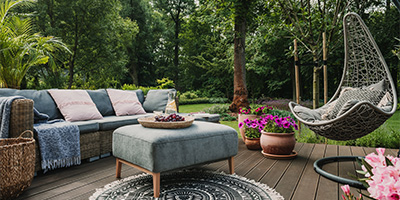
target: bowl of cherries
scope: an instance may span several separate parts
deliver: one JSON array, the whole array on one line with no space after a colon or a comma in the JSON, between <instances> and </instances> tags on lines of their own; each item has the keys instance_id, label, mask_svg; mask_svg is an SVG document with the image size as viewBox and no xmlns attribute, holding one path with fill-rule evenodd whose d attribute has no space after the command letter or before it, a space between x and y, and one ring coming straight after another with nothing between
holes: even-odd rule
<instances>
[{"instance_id":1,"label":"bowl of cherries","mask_svg":"<svg viewBox=\"0 0 400 200\"><path fill-rule=\"evenodd\" d=\"M172 129L185 128L191 126L194 120L194 117L190 116L186 116L184 117L174 113L175 114L165 115L159 115L152 117L147 117L138 119L138 121L143 127L150 128L159 128Z\"/></svg>"}]
</instances>

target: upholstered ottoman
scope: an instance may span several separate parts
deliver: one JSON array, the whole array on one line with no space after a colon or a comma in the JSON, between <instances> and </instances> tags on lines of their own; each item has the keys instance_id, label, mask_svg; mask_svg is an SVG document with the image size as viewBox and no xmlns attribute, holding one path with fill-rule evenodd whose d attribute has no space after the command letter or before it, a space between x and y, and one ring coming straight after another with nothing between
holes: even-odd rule
<instances>
[{"instance_id":1,"label":"upholstered ottoman","mask_svg":"<svg viewBox=\"0 0 400 200\"><path fill-rule=\"evenodd\" d=\"M228 159L230 169L230 173L234 174L233 157L238 153L238 136L236 131L232 128L225 125L214 123L195 121L190 127L179 129L160 129L146 128L140 125L134 125L126 126L116 129L113 134L113 155L117 158L116 165L116 177L120 179L121 171L121 163L137 168L153 176L154 197L159 197L160 189L160 173L195 165Z\"/></svg>"}]
</instances>

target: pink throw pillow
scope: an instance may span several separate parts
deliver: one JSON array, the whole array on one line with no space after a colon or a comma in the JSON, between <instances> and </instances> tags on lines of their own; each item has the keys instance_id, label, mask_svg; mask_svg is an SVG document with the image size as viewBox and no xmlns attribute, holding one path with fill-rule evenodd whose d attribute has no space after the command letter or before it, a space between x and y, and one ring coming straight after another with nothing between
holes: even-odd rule
<instances>
[{"instance_id":1,"label":"pink throw pillow","mask_svg":"<svg viewBox=\"0 0 400 200\"><path fill-rule=\"evenodd\" d=\"M114 89L107 89L107 92L110 99L113 107L116 114L116 116L131 115L140 114L144 114L146 113L142 106L137 97L136 92L132 91L126 91Z\"/></svg>"},{"instance_id":2,"label":"pink throw pillow","mask_svg":"<svg viewBox=\"0 0 400 200\"><path fill-rule=\"evenodd\" d=\"M90 97L86 90L61 90L53 89L48 91L50 95L51 95L58 107L61 113L64 117L66 121L78 121L96 119L101 119L103 118Z\"/></svg>"}]
</instances>

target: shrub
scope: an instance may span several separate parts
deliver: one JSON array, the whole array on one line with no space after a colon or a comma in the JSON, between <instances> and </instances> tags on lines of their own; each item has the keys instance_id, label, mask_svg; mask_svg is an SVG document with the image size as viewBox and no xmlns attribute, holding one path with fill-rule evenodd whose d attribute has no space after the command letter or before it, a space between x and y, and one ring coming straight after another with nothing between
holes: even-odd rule
<instances>
[{"instance_id":1,"label":"shrub","mask_svg":"<svg viewBox=\"0 0 400 200\"><path fill-rule=\"evenodd\" d=\"M226 113L219 114L220 116L220 120L223 121L236 121L237 119L237 118Z\"/></svg>"},{"instance_id":2,"label":"shrub","mask_svg":"<svg viewBox=\"0 0 400 200\"><path fill-rule=\"evenodd\" d=\"M157 87L160 89L166 89L175 88L175 83L171 80L168 79L170 78L165 78L161 79L157 79L156 81L159 86Z\"/></svg>"},{"instance_id":3,"label":"shrub","mask_svg":"<svg viewBox=\"0 0 400 200\"><path fill-rule=\"evenodd\" d=\"M204 112L214 114L223 114L229 112L229 105L214 105L210 107L203 110L201 111Z\"/></svg>"},{"instance_id":4,"label":"shrub","mask_svg":"<svg viewBox=\"0 0 400 200\"><path fill-rule=\"evenodd\" d=\"M156 87L151 87L137 86L133 84L125 84L120 88L123 90L134 90L141 89L143 91L144 95L147 95L148 91L151 90L155 90L160 88Z\"/></svg>"},{"instance_id":5,"label":"shrub","mask_svg":"<svg viewBox=\"0 0 400 200\"><path fill-rule=\"evenodd\" d=\"M179 105L194 104L210 103L209 102L209 98L204 97L202 98L190 99L180 98L179 101Z\"/></svg>"},{"instance_id":6,"label":"shrub","mask_svg":"<svg viewBox=\"0 0 400 200\"><path fill-rule=\"evenodd\" d=\"M189 91L182 93L180 96L180 98L185 99L192 99L199 98L197 94L195 92L191 91Z\"/></svg>"}]
</instances>

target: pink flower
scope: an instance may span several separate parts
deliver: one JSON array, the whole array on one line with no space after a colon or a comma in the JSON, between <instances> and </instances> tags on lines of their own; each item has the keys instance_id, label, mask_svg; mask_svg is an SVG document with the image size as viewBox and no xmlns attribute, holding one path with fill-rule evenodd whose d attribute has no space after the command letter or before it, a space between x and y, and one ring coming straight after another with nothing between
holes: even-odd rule
<instances>
[{"instance_id":1,"label":"pink flower","mask_svg":"<svg viewBox=\"0 0 400 200\"><path fill-rule=\"evenodd\" d=\"M241 121L238 125L239 128L242 128L244 125L243 121L242 123Z\"/></svg>"},{"instance_id":2,"label":"pink flower","mask_svg":"<svg viewBox=\"0 0 400 200\"><path fill-rule=\"evenodd\" d=\"M346 195L349 196L350 196L350 189L349 185L343 185L345 186L341 186L341 188Z\"/></svg>"}]
</instances>

